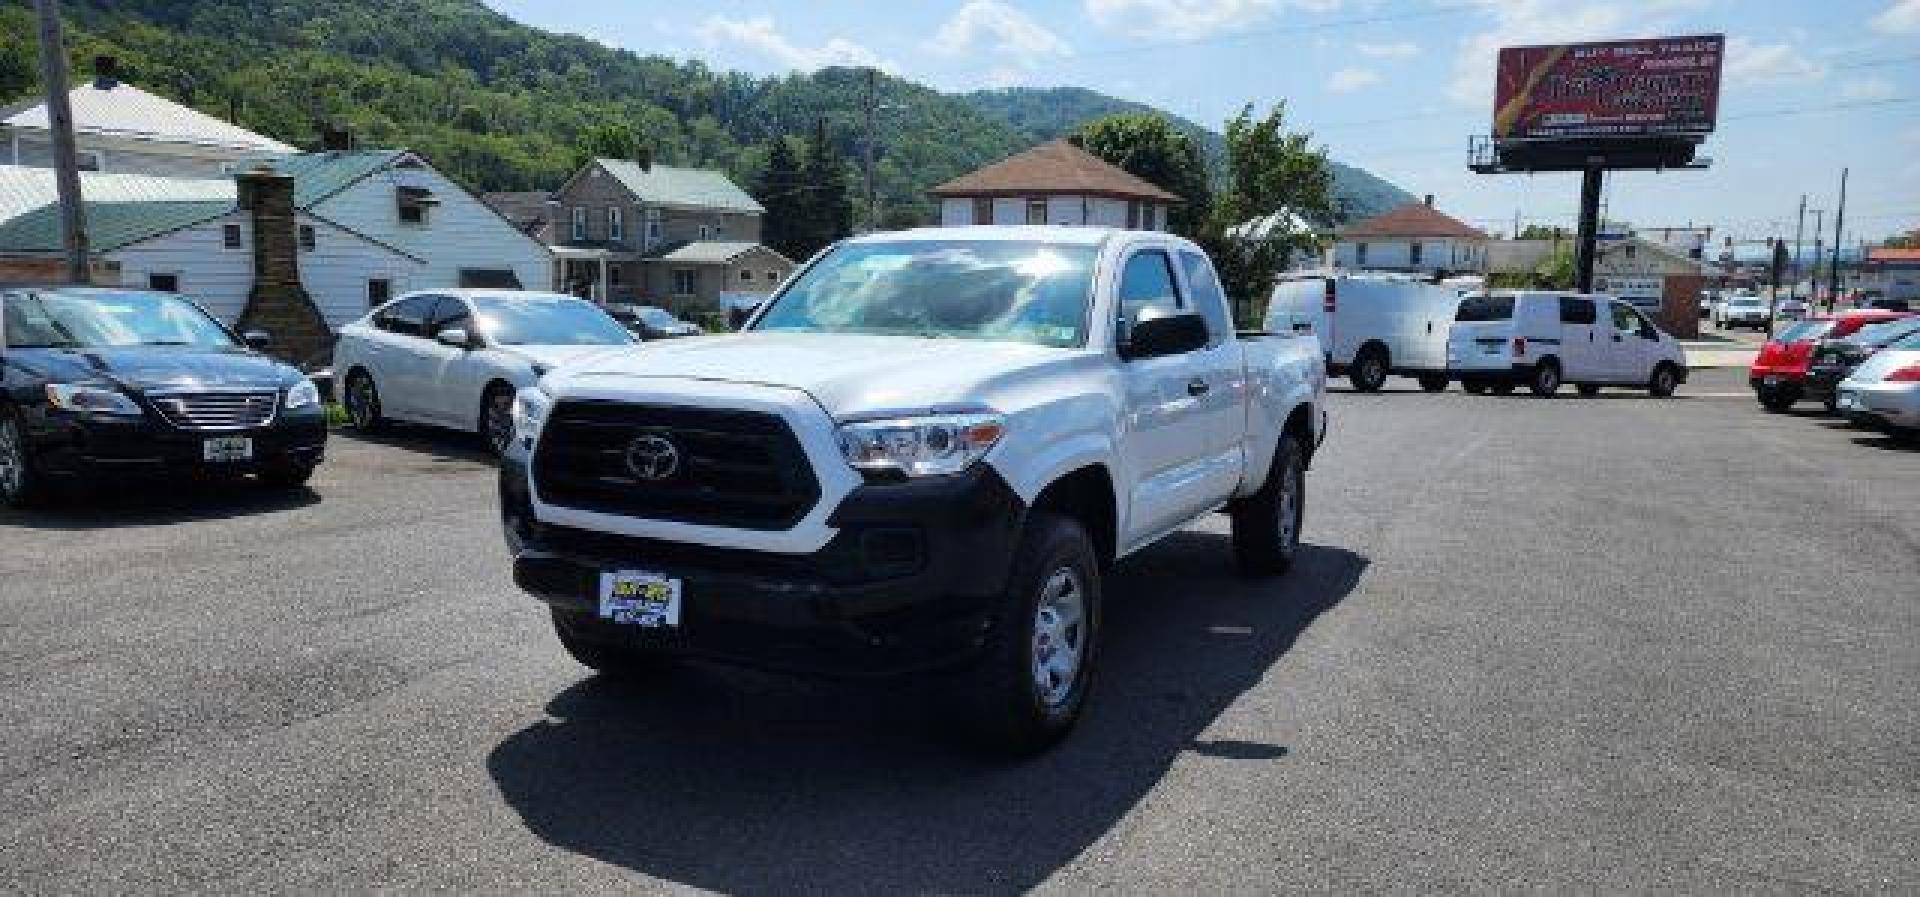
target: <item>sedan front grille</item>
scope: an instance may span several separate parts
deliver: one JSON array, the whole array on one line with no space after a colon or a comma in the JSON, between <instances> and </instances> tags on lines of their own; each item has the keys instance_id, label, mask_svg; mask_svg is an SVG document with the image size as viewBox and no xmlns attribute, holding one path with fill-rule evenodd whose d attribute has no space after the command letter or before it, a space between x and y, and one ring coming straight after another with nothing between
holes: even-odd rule
<instances>
[{"instance_id":1,"label":"sedan front grille","mask_svg":"<svg viewBox=\"0 0 1920 897\"><path fill-rule=\"evenodd\" d=\"M278 391L245 391L241 392L210 392L149 394L149 401L175 427L192 430L238 430L266 426L274 420L280 400Z\"/></svg>"},{"instance_id":2,"label":"sedan front grille","mask_svg":"<svg viewBox=\"0 0 1920 897\"><path fill-rule=\"evenodd\" d=\"M781 416L759 412L617 402L572 400L559 403L550 413L532 466L536 488L545 501L562 506L642 518L759 530L786 530L806 515L819 500L819 486L802 446Z\"/></svg>"}]
</instances>

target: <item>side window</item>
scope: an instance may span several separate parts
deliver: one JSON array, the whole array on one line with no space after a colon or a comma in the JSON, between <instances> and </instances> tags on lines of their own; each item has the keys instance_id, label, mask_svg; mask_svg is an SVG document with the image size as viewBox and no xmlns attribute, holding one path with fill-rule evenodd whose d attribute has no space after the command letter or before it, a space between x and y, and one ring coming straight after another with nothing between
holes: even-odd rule
<instances>
[{"instance_id":1,"label":"side window","mask_svg":"<svg viewBox=\"0 0 1920 897\"><path fill-rule=\"evenodd\" d=\"M1154 249L1139 251L1129 258L1123 270L1119 287L1119 316L1124 325L1137 319L1141 310L1150 307L1161 307L1173 312L1180 309L1182 305L1172 272L1169 258L1164 251Z\"/></svg>"},{"instance_id":2,"label":"side window","mask_svg":"<svg viewBox=\"0 0 1920 897\"><path fill-rule=\"evenodd\" d=\"M1615 302L1611 306L1614 330L1619 333L1634 333L1640 329L1642 321L1634 310L1625 304Z\"/></svg>"},{"instance_id":3,"label":"side window","mask_svg":"<svg viewBox=\"0 0 1920 897\"><path fill-rule=\"evenodd\" d=\"M1569 324L1590 325L1596 323L1596 311L1593 300L1569 297L1561 297L1559 300L1561 324Z\"/></svg>"},{"instance_id":4,"label":"side window","mask_svg":"<svg viewBox=\"0 0 1920 897\"><path fill-rule=\"evenodd\" d=\"M388 307L376 321L380 329L402 335L418 337L424 336L426 319L437 297L428 295L405 298Z\"/></svg>"},{"instance_id":5,"label":"side window","mask_svg":"<svg viewBox=\"0 0 1920 897\"><path fill-rule=\"evenodd\" d=\"M464 301L453 297L440 297L428 318L425 333L427 337L437 339L442 330L459 329L468 331L471 337L473 329L469 309Z\"/></svg>"},{"instance_id":6,"label":"side window","mask_svg":"<svg viewBox=\"0 0 1920 897\"><path fill-rule=\"evenodd\" d=\"M1210 344L1217 345L1232 337L1234 330L1225 294L1210 263L1204 255L1190 251L1181 251L1180 256L1192 302L1206 319L1210 336Z\"/></svg>"}]
</instances>

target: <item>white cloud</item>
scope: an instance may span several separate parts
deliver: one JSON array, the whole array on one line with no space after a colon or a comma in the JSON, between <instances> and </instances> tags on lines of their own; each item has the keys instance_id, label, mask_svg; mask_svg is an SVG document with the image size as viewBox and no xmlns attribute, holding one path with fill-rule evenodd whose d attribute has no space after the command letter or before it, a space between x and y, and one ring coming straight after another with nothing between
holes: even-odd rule
<instances>
[{"instance_id":1,"label":"white cloud","mask_svg":"<svg viewBox=\"0 0 1920 897\"><path fill-rule=\"evenodd\" d=\"M1410 41L1397 42L1380 44L1361 42L1355 44L1355 48L1361 55L1373 58L1390 59L1401 59L1415 57L1422 51L1418 45Z\"/></svg>"},{"instance_id":2,"label":"white cloud","mask_svg":"<svg viewBox=\"0 0 1920 897\"><path fill-rule=\"evenodd\" d=\"M1138 37L1189 40L1240 29L1265 19L1279 8L1281 0L1083 0L1087 15L1101 28ZM1310 0L1309 9L1327 7L1328 0Z\"/></svg>"},{"instance_id":3,"label":"white cloud","mask_svg":"<svg viewBox=\"0 0 1920 897\"><path fill-rule=\"evenodd\" d=\"M1462 38L1447 93L1456 102L1469 106L1492 107L1497 52L1502 47L1589 40L1647 37L1669 32L1685 14L1701 9L1711 0L1623 0L1571 3L1548 0L1468 0L1464 5L1493 19L1490 29Z\"/></svg>"},{"instance_id":4,"label":"white cloud","mask_svg":"<svg viewBox=\"0 0 1920 897\"><path fill-rule=\"evenodd\" d=\"M709 17L694 29L694 33L709 46L735 45L763 55L790 69L808 71L830 66L873 67L892 73L898 73L898 66L865 46L842 37L834 37L818 47L798 46L780 32L772 16L758 16L746 19L731 19L718 15Z\"/></svg>"},{"instance_id":5,"label":"white cloud","mask_svg":"<svg viewBox=\"0 0 1920 897\"><path fill-rule=\"evenodd\" d=\"M1879 77L1869 77L1849 81L1841 86L1841 94L1846 100L1865 101L1892 99L1898 95L1897 87L1889 80Z\"/></svg>"},{"instance_id":6,"label":"white cloud","mask_svg":"<svg viewBox=\"0 0 1920 897\"><path fill-rule=\"evenodd\" d=\"M1358 67L1347 67L1334 71L1327 83L1327 91L1338 94L1354 92L1380 83L1382 79L1378 72L1370 69Z\"/></svg>"},{"instance_id":7,"label":"white cloud","mask_svg":"<svg viewBox=\"0 0 1920 897\"><path fill-rule=\"evenodd\" d=\"M1777 83L1820 79L1826 74L1825 68L1807 57L1792 45L1786 43L1762 44L1743 36L1735 36L1728 39L1724 73L1729 82L1737 84Z\"/></svg>"},{"instance_id":8,"label":"white cloud","mask_svg":"<svg viewBox=\"0 0 1920 897\"><path fill-rule=\"evenodd\" d=\"M1889 7L1871 20L1871 25L1875 30L1892 34L1907 34L1920 33L1920 0L1896 0Z\"/></svg>"},{"instance_id":9,"label":"white cloud","mask_svg":"<svg viewBox=\"0 0 1920 897\"><path fill-rule=\"evenodd\" d=\"M959 8L935 33L927 43L930 50L950 56L981 52L992 52L1036 61L1040 58L1072 55L1073 49L1065 40L1023 12L998 0L971 0Z\"/></svg>"}]
</instances>

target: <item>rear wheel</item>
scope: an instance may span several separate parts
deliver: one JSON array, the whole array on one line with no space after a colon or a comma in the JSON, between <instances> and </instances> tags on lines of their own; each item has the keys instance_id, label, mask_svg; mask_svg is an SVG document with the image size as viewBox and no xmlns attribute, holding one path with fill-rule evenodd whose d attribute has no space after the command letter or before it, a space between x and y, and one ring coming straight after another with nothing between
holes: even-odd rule
<instances>
[{"instance_id":1,"label":"rear wheel","mask_svg":"<svg viewBox=\"0 0 1920 897\"><path fill-rule=\"evenodd\" d=\"M1100 566L1091 538L1079 522L1056 513L1034 513L1025 525L1006 589L1002 594L996 634L966 685L973 734L998 750L1016 754L1033 754L1052 746L1067 734L1080 715L1095 670L1102 617Z\"/></svg>"},{"instance_id":2,"label":"rear wheel","mask_svg":"<svg viewBox=\"0 0 1920 897\"><path fill-rule=\"evenodd\" d=\"M1595 397L1600 393L1601 387L1596 384L1578 384L1576 388L1579 394L1584 397Z\"/></svg>"},{"instance_id":3,"label":"rear wheel","mask_svg":"<svg viewBox=\"0 0 1920 897\"><path fill-rule=\"evenodd\" d=\"M1376 345L1364 348L1354 362L1349 374L1350 382L1356 390L1363 392L1375 392L1382 388L1388 375L1389 365L1386 351Z\"/></svg>"},{"instance_id":4,"label":"rear wheel","mask_svg":"<svg viewBox=\"0 0 1920 897\"><path fill-rule=\"evenodd\" d=\"M1558 364L1551 360L1544 360L1537 364L1528 381L1528 387L1536 397L1551 398L1557 393L1561 385L1561 376Z\"/></svg>"},{"instance_id":5,"label":"rear wheel","mask_svg":"<svg viewBox=\"0 0 1920 897\"><path fill-rule=\"evenodd\" d=\"M1449 380L1445 375L1427 374L1418 377L1418 383L1423 390L1430 393L1437 393L1445 391L1449 384Z\"/></svg>"},{"instance_id":6,"label":"rear wheel","mask_svg":"<svg viewBox=\"0 0 1920 897\"><path fill-rule=\"evenodd\" d=\"M1674 368L1670 365L1663 363L1655 367L1649 382L1649 395L1658 398L1665 398L1673 396L1678 386L1678 375Z\"/></svg>"},{"instance_id":7,"label":"rear wheel","mask_svg":"<svg viewBox=\"0 0 1920 897\"><path fill-rule=\"evenodd\" d=\"M1764 408L1772 412L1779 413L1788 411L1800 398L1798 388L1783 386L1766 387L1762 386L1757 393L1757 399Z\"/></svg>"},{"instance_id":8,"label":"rear wheel","mask_svg":"<svg viewBox=\"0 0 1920 897\"><path fill-rule=\"evenodd\" d=\"M385 426L386 421L382 416L382 409L378 389L369 373L357 369L348 376L344 398L349 421L356 430L367 433L377 432Z\"/></svg>"},{"instance_id":9,"label":"rear wheel","mask_svg":"<svg viewBox=\"0 0 1920 897\"><path fill-rule=\"evenodd\" d=\"M0 505L17 508L29 507L45 499L46 490L33 466L30 447L27 443L24 429L17 411L9 407L0 407Z\"/></svg>"},{"instance_id":10,"label":"rear wheel","mask_svg":"<svg viewBox=\"0 0 1920 897\"><path fill-rule=\"evenodd\" d=\"M1232 511L1232 539L1236 560L1241 572L1250 575L1268 575L1284 573L1290 569L1298 552L1304 515L1304 484L1305 454L1300 441L1292 435L1283 435L1266 482L1257 492L1235 504Z\"/></svg>"}]
</instances>

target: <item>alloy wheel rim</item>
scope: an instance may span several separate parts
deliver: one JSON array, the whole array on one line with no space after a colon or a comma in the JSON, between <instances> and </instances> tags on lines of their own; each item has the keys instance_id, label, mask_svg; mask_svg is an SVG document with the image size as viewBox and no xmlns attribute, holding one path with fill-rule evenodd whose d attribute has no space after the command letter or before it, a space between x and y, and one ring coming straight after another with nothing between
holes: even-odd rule
<instances>
[{"instance_id":1,"label":"alloy wheel rim","mask_svg":"<svg viewBox=\"0 0 1920 897\"><path fill-rule=\"evenodd\" d=\"M22 456L19 437L15 423L10 420L0 420L0 493L9 496L16 494L24 477L24 460Z\"/></svg>"},{"instance_id":2,"label":"alloy wheel rim","mask_svg":"<svg viewBox=\"0 0 1920 897\"><path fill-rule=\"evenodd\" d=\"M1085 591L1078 573L1072 567L1062 567L1053 572L1043 586L1033 624L1032 671L1035 688L1043 703L1050 708L1064 704L1072 695L1087 646Z\"/></svg>"}]
</instances>

